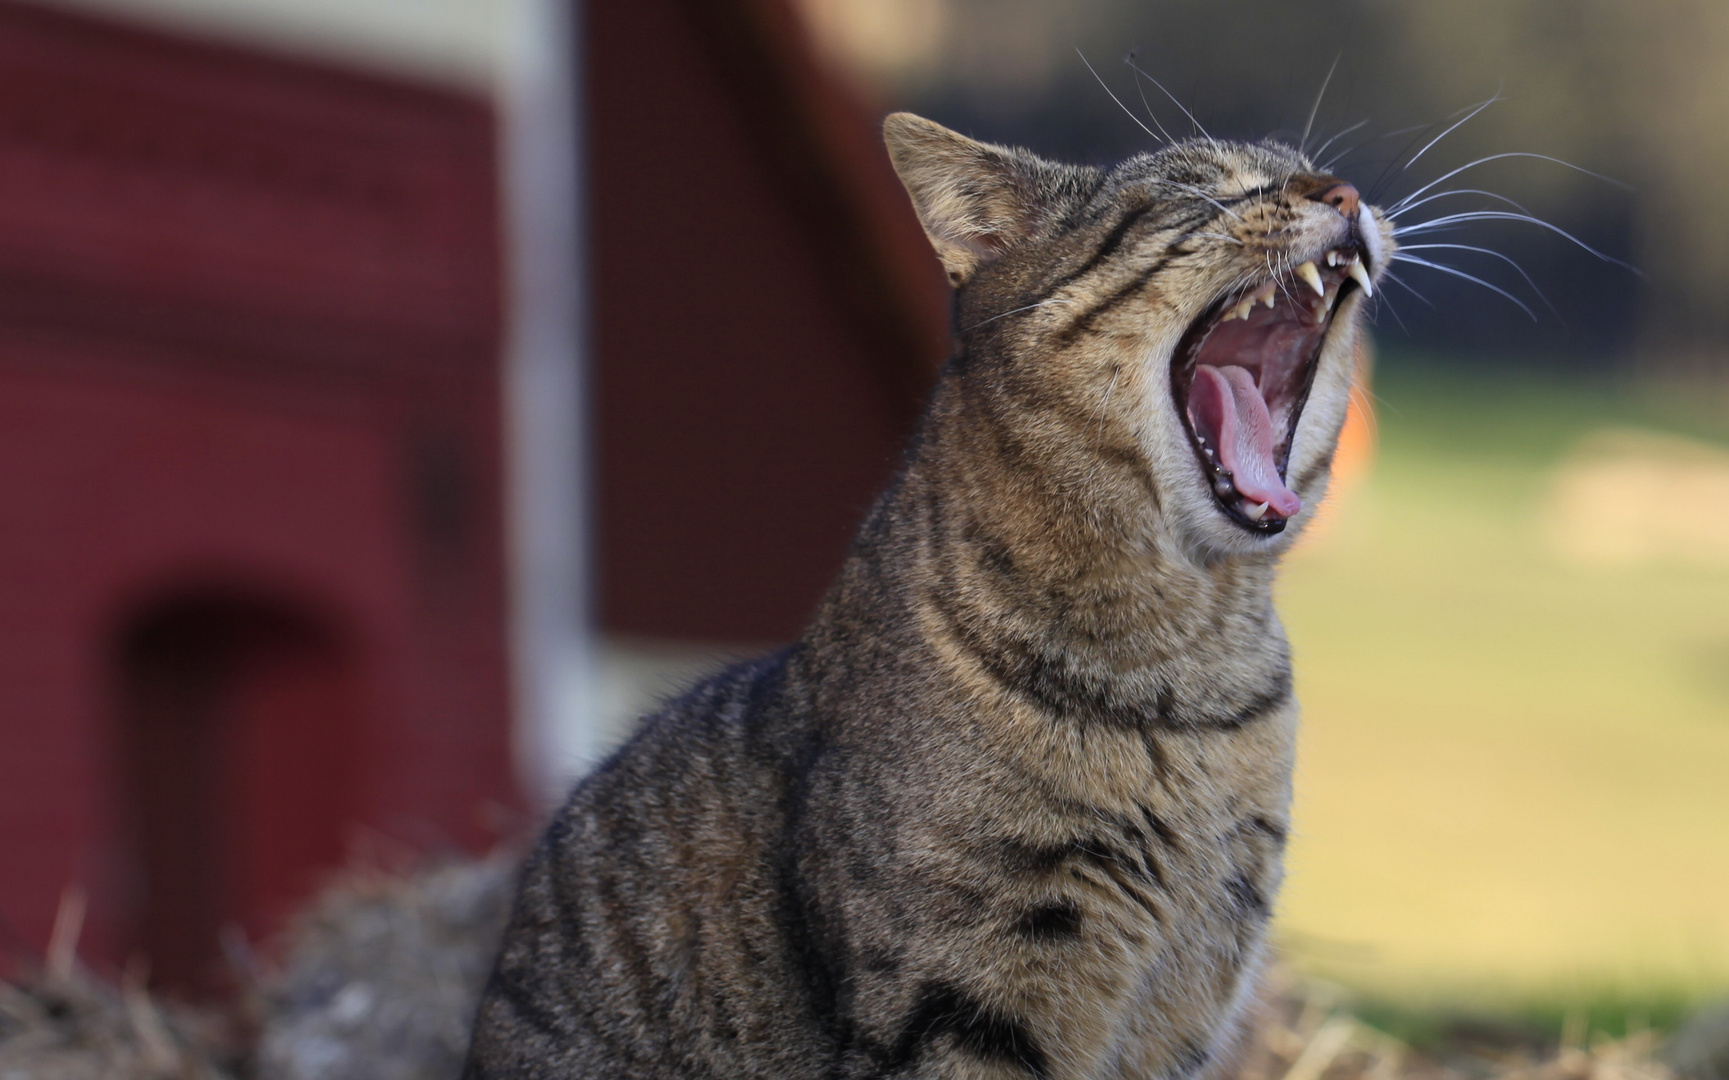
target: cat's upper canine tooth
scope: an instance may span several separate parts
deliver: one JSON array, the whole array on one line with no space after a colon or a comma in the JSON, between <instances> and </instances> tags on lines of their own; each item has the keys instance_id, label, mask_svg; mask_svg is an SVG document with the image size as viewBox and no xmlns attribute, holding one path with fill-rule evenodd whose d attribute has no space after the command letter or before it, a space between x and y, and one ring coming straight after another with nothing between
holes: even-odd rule
<instances>
[{"instance_id":1,"label":"cat's upper canine tooth","mask_svg":"<svg viewBox=\"0 0 1729 1080\"><path fill-rule=\"evenodd\" d=\"M1255 504L1251 504L1246 506L1243 511L1244 515L1252 521L1260 521L1266 513L1269 507L1269 503L1265 502Z\"/></svg>"},{"instance_id":2,"label":"cat's upper canine tooth","mask_svg":"<svg viewBox=\"0 0 1729 1080\"><path fill-rule=\"evenodd\" d=\"M1318 270L1313 261L1306 261L1295 268L1295 272L1298 277L1311 286L1318 295L1324 295L1325 289L1320 277Z\"/></svg>"},{"instance_id":3,"label":"cat's upper canine tooth","mask_svg":"<svg viewBox=\"0 0 1729 1080\"><path fill-rule=\"evenodd\" d=\"M1358 283L1367 297L1373 297L1373 288L1371 280L1361 260L1353 260L1346 267L1347 274Z\"/></svg>"}]
</instances>

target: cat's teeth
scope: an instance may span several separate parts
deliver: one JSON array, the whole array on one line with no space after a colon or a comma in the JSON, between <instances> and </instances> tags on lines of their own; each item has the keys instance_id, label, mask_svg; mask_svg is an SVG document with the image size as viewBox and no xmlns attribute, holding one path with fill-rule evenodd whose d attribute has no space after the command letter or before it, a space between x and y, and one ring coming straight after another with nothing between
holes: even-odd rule
<instances>
[{"instance_id":1,"label":"cat's teeth","mask_svg":"<svg viewBox=\"0 0 1729 1080\"><path fill-rule=\"evenodd\" d=\"M1313 261L1306 261L1295 269L1296 275L1313 288L1318 295L1324 295L1325 289L1320 277L1318 270Z\"/></svg>"},{"instance_id":2,"label":"cat's teeth","mask_svg":"<svg viewBox=\"0 0 1729 1080\"><path fill-rule=\"evenodd\" d=\"M1360 260L1352 260L1346 267L1347 274L1360 285L1365 295L1369 297L1373 297L1373 287L1368 273Z\"/></svg>"},{"instance_id":3,"label":"cat's teeth","mask_svg":"<svg viewBox=\"0 0 1729 1080\"><path fill-rule=\"evenodd\" d=\"M1254 301L1264 302L1267 307L1271 308L1275 306L1275 299L1276 283L1272 281L1267 281L1250 296L1251 308Z\"/></svg>"},{"instance_id":4,"label":"cat's teeth","mask_svg":"<svg viewBox=\"0 0 1729 1080\"><path fill-rule=\"evenodd\" d=\"M1269 502L1260 502L1262 503L1247 505L1243 511L1244 515L1252 521L1260 521L1266 513L1269 507Z\"/></svg>"},{"instance_id":5,"label":"cat's teeth","mask_svg":"<svg viewBox=\"0 0 1729 1080\"><path fill-rule=\"evenodd\" d=\"M1221 321L1230 321L1234 319L1240 319L1247 320L1252 312L1255 302L1252 296L1244 299L1237 304L1225 315Z\"/></svg>"},{"instance_id":6,"label":"cat's teeth","mask_svg":"<svg viewBox=\"0 0 1729 1080\"><path fill-rule=\"evenodd\" d=\"M1336 249L1325 252L1325 258L1326 262L1329 267L1337 266L1339 262L1340 254Z\"/></svg>"}]
</instances>

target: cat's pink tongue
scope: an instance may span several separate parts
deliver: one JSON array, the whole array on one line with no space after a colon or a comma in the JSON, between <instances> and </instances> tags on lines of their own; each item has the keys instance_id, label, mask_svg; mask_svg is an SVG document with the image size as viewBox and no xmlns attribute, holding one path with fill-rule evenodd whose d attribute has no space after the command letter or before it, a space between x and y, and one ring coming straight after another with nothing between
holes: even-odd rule
<instances>
[{"instance_id":1,"label":"cat's pink tongue","mask_svg":"<svg viewBox=\"0 0 1729 1080\"><path fill-rule=\"evenodd\" d=\"M1270 512L1287 519L1301 510L1302 500L1282 483L1273 458L1274 436L1271 418L1263 397L1248 370L1238 366L1217 367L1198 364L1190 391L1188 407L1191 423L1217 447L1220 464L1232 473L1236 489L1251 503L1266 503Z\"/></svg>"}]
</instances>

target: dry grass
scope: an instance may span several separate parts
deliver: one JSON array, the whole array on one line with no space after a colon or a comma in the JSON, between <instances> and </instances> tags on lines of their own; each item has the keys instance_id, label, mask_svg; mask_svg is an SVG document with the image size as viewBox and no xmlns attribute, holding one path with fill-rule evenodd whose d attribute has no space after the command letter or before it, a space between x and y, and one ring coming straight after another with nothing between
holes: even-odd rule
<instances>
[{"instance_id":1,"label":"dry grass","mask_svg":"<svg viewBox=\"0 0 1729 1080\"><path fill-rule=\"evenodd\" d=\"M143 970L135 969L116 985L98 978L74 960L82 900L69 892L45 965L14 984L0 983L0 1080L437 1080L456 1080L466 1041L467 1024L509 904L512 859L503 855L479 862L448 864L410 874L358 869L332 885L300 918L289 936L280 971L242 973L256 984L231 1011L196 1010L161 1002L145 990ZM1265 1022L1247 1057L1240 1080L1676 1080L1659 1058L1655 1033L1587 1042L1582 1029L1563 1034L1559 1049L1447 1041L1419 1052L1353 1017L1336 988L1283 976L1269 995Z\"/></svg>"},{"instance_id":2,"label":"dry grass","mask_svg":"<svg viewBox=\"0 0 1729 1080\"><path fill-rule=\"evenodd\" d=\"M246 1055L238 1016L166 1004L147 992L147 971L138 964L130 968L117 985L97 977L76 961L76 946L85 908L82 892L69 889L63 898L45 963L15 983L0 981L0 1080L226 1080L237 1075Z\"/></svg>"},{"instance_id":3,"label":"dry grass","mask_svg":"<svg viewBox=\"0 0 1729 1080\"><path fill-rule=\"evenodd\" d=\"M1276 990L1240 1080L1678 1080L1660 1053L1659 1034L1647 1029L1620 1039L1601 1037L1587 1040L1582 1021L1571 1022L1555 1047L1509 1041L1496 1043L1456 1036L1419 1050L1360 1021L1344 1005L1344 994L1329 984L1294 981L1289 975Z\"/></svg>"}]
</instances>

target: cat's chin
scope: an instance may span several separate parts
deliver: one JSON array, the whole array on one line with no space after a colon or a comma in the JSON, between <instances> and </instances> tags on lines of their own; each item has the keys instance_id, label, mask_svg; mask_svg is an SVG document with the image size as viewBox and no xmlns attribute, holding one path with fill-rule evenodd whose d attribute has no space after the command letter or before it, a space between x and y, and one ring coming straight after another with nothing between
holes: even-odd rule
<instances>
[{"instance_id":1,"label":"cat's chin","mask_svg":"<svg viewBox=\"0 0 1729 1080\"><path fill-rule=\"evenodd\" d=\"M1286 274L1225 292L1189 327L1177 345L1170 368L1172 394L1178 415L1217 510L1235 526L1255 536L1280 534L1303 506L1303 498L1286 484L1291 447L1336 317L1353 291L1373 292L1367 265L1368 253L1353 240L1302 262Z\"/></svg>"}]
</instances>

